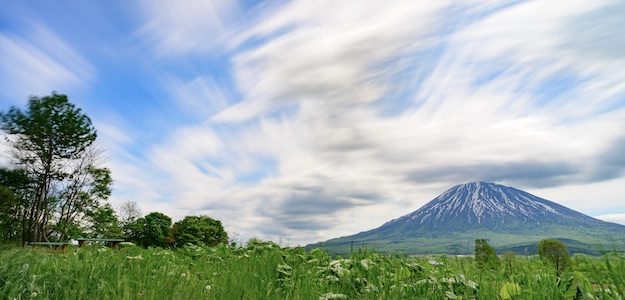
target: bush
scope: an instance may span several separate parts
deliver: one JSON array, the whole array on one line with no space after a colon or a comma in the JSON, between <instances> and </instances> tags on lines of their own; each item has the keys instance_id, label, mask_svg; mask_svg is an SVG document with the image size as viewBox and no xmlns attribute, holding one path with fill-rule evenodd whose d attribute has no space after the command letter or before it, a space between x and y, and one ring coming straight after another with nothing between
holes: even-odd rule
<instances>
[{"instance_id":1,"label":"bush","mask_svg":"<svg viewBox=\"0 0 625 300\"><path fill-rule=\"evenodd\" d=\"M568 252L567 247L563 243L558 240L554 239L547 239L539 241L538 248L539 255L545 262L552 265L555 269L558 278L562 272L568 268L571 264L571 259Z\"/></svg>"},{"instance_id":2,"label":"bush","mask_svg":"<svg viewBox=\"0 0 625 300\"><path fill-rule=\"evenodd\" d=\"M162 247L166 246L165 238L168 236L172 222L171 218L164 214L157 212L153 212L137 220L129 225L130 237L131 240L145 247L153 246Z\"/></svg>"},{"instance_id":3,"label":"bush","mask_svg":"<svg viewBox=\"0 0 625 300\"><path fill-rule=\"evenodd\" d=\"M172 234L175 245L179 247L183 246L187 244L213 246L223 243L227 243L228 237L220 221L211 218L207 216L187 216L181 221L175 223L172 229Z\"/></svg>"},{"instance_id":4,"label":"bush","mask_svg":"<svg viewBox=\"0 0 625 300\"><path fill-rule=\"evenodd\" d=\"M477 263L480 268L489 268L494 269L499 266L499 259L496 254L495 250L491 247L485 239L475 239L475 259Z\"/></svg>"}]
</instances>

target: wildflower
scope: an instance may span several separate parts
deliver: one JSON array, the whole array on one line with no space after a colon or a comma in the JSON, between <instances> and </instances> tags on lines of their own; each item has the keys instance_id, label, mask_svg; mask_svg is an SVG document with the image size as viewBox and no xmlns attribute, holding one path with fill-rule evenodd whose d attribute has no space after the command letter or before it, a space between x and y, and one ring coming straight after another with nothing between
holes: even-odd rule
<instances>
[{"instance_id":1,"label":"wildflower","mask_svg":"<svg viewBox=\"0 0 625 300\"><path fill-rule=\"evenodd\" d=\"M205 288L206 291L210 291L212 289L211 285L206 285Z\"/></svg>"},{"instance_id":2,"label":"wildflower","mask_svg":"<svg viewBox=\"0 0 625 300\"><path fill-rule=\"evenodd\" d=\"M374 264L373 263L370 259L364 259L360 261L361 266L366 270L367 270L371 267L369 266Z\"/></svg>"},{"instance_id":3,"label":"wildflower","mask_svg":"<svg viewBox=\"0 0 625 300\"><path fill-rule=\"evenodd\" d=\"M348 299L348 296L343 294L326 293L326 294L321 295L319 298L319 300L327 300L344 299Z\"/></svg>"},{"instance_id":4,"label":"wildflower","mask_svg":"<svg viewBox=\"0 0 625 300\"><path fill-rule=\"evenodd\" d=\"M344 263L348 264L352 261L345 259L341 259L337 260L334 260L329 263L329 267L332 272L340 277L342 277L349 274L351 272L347 269L343 268L342 263Z\"/></svg>"},{"instance_id":5,"label":"wildflower","mask_svg":"<svg viewBox=\"0 0 625 300\"><path fill-rule=\"evenodd\" d=\"M371 284L367 284L363 289L363 292L367 293L378 292L379 290L375 285Z\"/></svg>"},{"instance_id":6,"label":"wildflower","mask_svg":"<svg viewBox=\"0 0 625 300\"><path fill-rule=\"evenodd\" d=\"M127 256L126 258L130 260L143 260L143 259L142 255L138 255L136 256Z\"/></svg>"},{"instance_id":7,"label":"wildflower","mask_svg":"<svg viewBox=\"0 0 625 300\"><path fill-rule=\"evenodd\" d=\"M439 262L435 260L429 260L428 263L433 266L437 266L442 265L444 264L441 262Z\"/></svg>"}]
</instances>

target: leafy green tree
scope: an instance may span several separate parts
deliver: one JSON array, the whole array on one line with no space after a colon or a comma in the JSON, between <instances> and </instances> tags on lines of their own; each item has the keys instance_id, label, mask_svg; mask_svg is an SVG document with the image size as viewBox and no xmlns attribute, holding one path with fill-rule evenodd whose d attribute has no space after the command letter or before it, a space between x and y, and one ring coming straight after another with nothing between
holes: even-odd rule
<instances>
[{"instance_id":1,"label":"leafy green tree","mask_svg":"<svg viewBox=\"0 0 625 300\"><path fill-rule=\"evenodd\" d=\"M8 188L4 186L0 186L0 241L10 241L14 239L14 237L18 231L17 228L19 224L16 219L16 215L18 208L18 202L17 198L13 192Z\"/></svg>"},{"instance_id":2,"label":"leafy green tree","mask_svg":"<svg viewBox=\"0 0 625 300\"><path fill-rule=\"evenodd\" d=\"M187 216L182 220L174 224L172 230L172 235L176 246L180 247L188 244L214 246L223 243L227 243L228 237L220 221L211 218L207 216Z\"/></svg>"},{"instance_id":3,"label":"leafy green tree","mask_svg":"<svg viewBox=\"0 0 625 300\"><path fill-rule=\"evenodd\" d=\"M23 204L24 213L22 217L22 241L36 241L47 240L51 236L62 237L64 233L58 233L59 229L75 226L78 220L86 210L96 208L98 203L84 203L85 201L104 197L106 193L98 195L88 194L99 192L84 186L104 185L91 180L86 183L78 181L76 172L89 173L92 178L104 178L108 170L95 167L94 159L84 159L87 150L95 140L97 135L89 117L68 100L67 96L54 93L44 97L31 97L25 110L13 107L6 112L0 113L0 122L2 130L7 134L7 140L11 143L18 166L26 171L33 184L32 192ZM56 226L49 225L56 222ZM61 218L55 218L60 214Z\"/></svg>"},{"instance_id":4,"label":"leafy green tree","mask_svg":"<svg viewBox=\"0 0 625 300\"><path fill-rule=\"evenodd\" d=\"M0 241L17 241L21 238L23 229L23 217L27 211L26 203L28 198L32 193L32 187L30 179L24 170L20 169L14 169L0 168Z\"/></svg>"},{"instance_id":5,"label":"leafy green tree","mask_svg":"<svg viewBox=\"0 0 625 300\"><path fill-rule=\"evenodd\" d=\"M475 239L475 260L480 268L487 268L494 269L499 266L499 259L496 254L495 250L491 247L485 239Z\"/></svg>"},{"instance_id":6,"label":"leafy green tree","mask_svg":"<svg viewBox=\"0 0 625 300\"><path fill-rule=\"evenodd\" d=\"M561 241L554 239L547 239L539 241L538 248L539 255L545 263L549 264L555 268L556 273L558 277L571 265L571 259L566 246Z\"/></svg>"},{"instance_id":7,"label":"leafy green tree","mask_svg":"<svg viewBox=\"0 0 625 300\"><path fill-rule=\"evenodd\" d=\"M130 238L135 242L145 247L154 246L159 247L163 247L167 245L165 239L169 234L170 229L172 222L171 218L164 214L159 212L153 212L137 220L129 226L131 234Z\"/></svg>"},{"instance_id":8,"label":"leafy green tree","mask_svg":"<svg viewBox=\"0 0 625 300\"><path fill-rule=\"evenodd\" d=\"M96 209L88 215L90 223L89 231L89 235L95 238L118 238L123 236L122 228L121 227L116 213L109 203Z\"/></svg>"}]
</instances>

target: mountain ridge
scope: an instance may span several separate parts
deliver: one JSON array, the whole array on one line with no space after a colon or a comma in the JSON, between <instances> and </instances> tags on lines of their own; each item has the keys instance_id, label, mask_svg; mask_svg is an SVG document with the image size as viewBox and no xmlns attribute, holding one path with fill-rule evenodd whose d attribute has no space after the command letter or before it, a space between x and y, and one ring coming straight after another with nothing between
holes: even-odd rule
<instances>
[{"instance_id":1,"label":"mountain ridge","mask_svg":"<svg viewBox=\"0 0 625 300\"><path fill-rule=\"evenodd\" d=\"M595 245L587 247L614 246L625 249L625 226L596 219L556 203L515 188L489 182L477 181L453 186L415 211L389 221L374 229L308 246L325 248L333 252L344 252L346 243L350 243L350 251L354 241L385 250L412 253L419 253L426 249L439 249L441 253L471 252L473 239L486 238L501 248L511 247L515 245L533 243L543 238L559 238L575 244L578 249L580 244ZM587 249L592 252L598 249Z\"/></svg>"}]
</instances>

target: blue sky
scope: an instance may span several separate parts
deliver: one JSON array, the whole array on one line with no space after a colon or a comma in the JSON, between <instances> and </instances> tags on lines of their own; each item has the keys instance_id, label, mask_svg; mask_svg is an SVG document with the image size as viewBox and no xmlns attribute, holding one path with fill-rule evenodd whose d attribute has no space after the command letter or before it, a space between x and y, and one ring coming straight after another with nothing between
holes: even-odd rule
<instances>
[{"instance_id":1,"label":"blue sky","mask_svg":"<svg viewBox=\"0 0 625 300\"><path fill-rule=\"evenodd\" d=\"M112 204L136 200L145 212L162 211L177 219L189 214L207 214L224 221L227 230L237 239L268 238L291 244L312 242L369 229L414 210L452 185L480 179L511 185L599 218L625 223L625 135L622 130L625 124L625 5L618 1L390 1L237 1L215 0L211 1L4 1L0 16L0 103L4 110L12 105L23 106L30 95L43 96L55 91L66 94L89 114L95 123L108 166L112 169L115 182Z\"/></svg>"}]
</instances>

